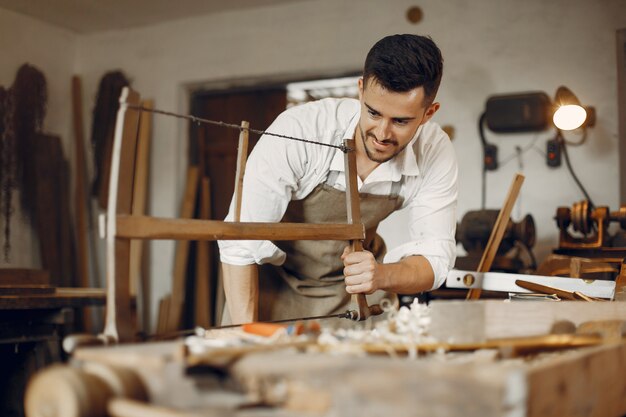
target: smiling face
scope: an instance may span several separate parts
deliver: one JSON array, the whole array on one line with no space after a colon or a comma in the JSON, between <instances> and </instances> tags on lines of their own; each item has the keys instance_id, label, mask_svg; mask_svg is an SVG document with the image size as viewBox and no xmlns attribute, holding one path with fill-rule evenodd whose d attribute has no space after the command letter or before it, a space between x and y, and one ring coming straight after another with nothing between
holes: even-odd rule
<instances>
[{"instance_id":1,"label":"smiling face","mask_svg":"<svg viewBox=\"0 0 626 417\"><path fill-rule=\"evenodd\" d=\"M361 114L356 135L357 149L357 156L365 154L369 160L377 164L383 163L391 159L398 154L408 145L420 126L430 120L439 107L439 103L424 105L424 87L419 87L407 92L394 92L383 88L373 77L364 85L363 80L359 79L359 96L361 104Z\"/></svg>"}]
</instances>

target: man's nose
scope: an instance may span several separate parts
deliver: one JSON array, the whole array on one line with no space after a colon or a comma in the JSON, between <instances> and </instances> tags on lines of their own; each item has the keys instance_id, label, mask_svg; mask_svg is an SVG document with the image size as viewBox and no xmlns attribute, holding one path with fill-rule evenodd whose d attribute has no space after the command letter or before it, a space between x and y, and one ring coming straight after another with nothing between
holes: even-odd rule
<instances>
[{"instance_id":1,"label":"man's nose","mask_svg":"<svg viewBox=\"0 0 626 417\"><path fill-rule=\"evenodd\" d=\"M385 120L381 120L378 124L375 130L375 133L377 140L382 141L388 138L389 138L390 129L390 125L389 121Z\"/></svg>"}]
</instances>

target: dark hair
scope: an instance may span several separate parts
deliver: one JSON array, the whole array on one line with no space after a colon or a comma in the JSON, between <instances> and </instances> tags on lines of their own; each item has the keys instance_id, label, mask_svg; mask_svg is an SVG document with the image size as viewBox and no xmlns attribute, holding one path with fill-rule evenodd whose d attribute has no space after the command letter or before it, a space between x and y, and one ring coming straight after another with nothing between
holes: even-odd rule
<instances>
[{"instance_id":1,"label":"dark hair","mask_svg":"<svg viewBox=\"0 0 626 417\"><path fill-rule=\"evenodd\" d=\"M408 34L388 36L378 41L371 49L366 57L363 74L364 86L372 79L385 89L396 92L406 92L423 86L425 93L425 102L432 103L439 87L443 71L443 58L439 49L430 37Z\"/></svg>"}]
</instances>

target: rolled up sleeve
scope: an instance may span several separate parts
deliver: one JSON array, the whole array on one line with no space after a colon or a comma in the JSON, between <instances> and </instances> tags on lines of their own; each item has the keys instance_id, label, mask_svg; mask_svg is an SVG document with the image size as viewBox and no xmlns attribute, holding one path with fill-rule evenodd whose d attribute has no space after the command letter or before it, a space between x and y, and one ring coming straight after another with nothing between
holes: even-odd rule
<instances>
[{"instance_id":1,"label":"rolled up sleeve","mask_svg":"<svg viewBox=\"0 0 626 417\"><path fill-rule=\"evenodd\" d=\"M303 173L303 168L307 160L307 151L303 145L275 137L262 136L249 157L244 178L241 209L241 222L279 222L284 214L293 194ZM285 261L285 253L270 241L264 240L255 241L244 240L228 241L218 241L221 262L234 265L261 264L269 263L279 265ZM300 137L301 133L298 129L298 122L283 114L267 130L272 132ZM234 221L234 202L232 201L225 221Z\"/></svg>"}]
</instances>

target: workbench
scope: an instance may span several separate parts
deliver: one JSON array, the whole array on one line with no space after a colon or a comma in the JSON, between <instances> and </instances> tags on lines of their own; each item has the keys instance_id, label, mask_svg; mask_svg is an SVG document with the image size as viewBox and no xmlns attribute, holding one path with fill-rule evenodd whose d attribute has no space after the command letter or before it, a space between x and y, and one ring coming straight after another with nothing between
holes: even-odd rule
<instances>
[{"instance_id":1,"label":"workbench","mask_svg":"<svg viewBox=\"0 0 626 417\"><path fill-rule=\"evenodd\" d=\"M234 360L215 362L214 366L189 365L189 353L183 340L102 347L81 348L74 354L71 365L41 374L31 382L27 399L33 407L27 417L40 416L33 411L43 406L46 400L41 393L54 387L52 395L65 398L65 411L70 410L71 398L82 398L77 404L100 404L112 416L180 417L203 416L385 416L623 416L626 411L626 345L621 332L618 338L606 339L591 346L555 351L540 349L529 355L515 355L515 349L481 349L464 352L434 350L427 354L405 355L392 349L386 354L343 353L305 350L296 345L289 348L252 350ZM490 340L494 336L542 338L546 331L566 317L575 326L589 320L619 321L622 331L626 310L626 302L587 303L583 302L506 302L491 300L469 302L438 301L432 302L433 326L438 326L440 340L457 338L465 343L479 343ZM95 408L91 407L79 416L92 416ZM108 396L103 396L103 384L109 387Z\"/></svg>"}]
</instances>

